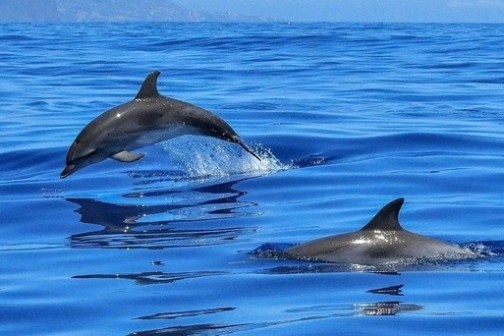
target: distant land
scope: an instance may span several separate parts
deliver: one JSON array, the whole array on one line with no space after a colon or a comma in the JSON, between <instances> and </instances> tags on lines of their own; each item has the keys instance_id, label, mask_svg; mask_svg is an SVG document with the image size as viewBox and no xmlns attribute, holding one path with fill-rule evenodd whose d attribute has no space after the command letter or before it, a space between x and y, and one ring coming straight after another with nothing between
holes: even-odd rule
<instances>
[{"instance_id":1,"label":"distant land","mask_svg":"<svg viewBox=\"0 0 504 336\"><path fill-rule=\"evenodd\" d=\"M257 22L276 21L271 18L252 16L246 16L228 12L224 13L193 10L187 9L167 0L141 0L137 1L125 0L0 0L0 22L122 22L156 21L163 22Z\"/></svg>"}]
</instances>

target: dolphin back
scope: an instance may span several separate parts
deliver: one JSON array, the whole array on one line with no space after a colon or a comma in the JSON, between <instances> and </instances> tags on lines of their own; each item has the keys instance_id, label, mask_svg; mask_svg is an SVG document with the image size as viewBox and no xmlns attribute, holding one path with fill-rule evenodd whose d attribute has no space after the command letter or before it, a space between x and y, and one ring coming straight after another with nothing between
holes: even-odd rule
<instances>
[{"instance_id":1,"label":"dolphin back","mask_svg":"<svg viewBox=\"0 0 504 336\"><path fill-rule=\"evenodd\" d=\"M379 265L394 262L416 262L420 260L430 261L467 259L476 257L475 253L467 249L445 243L439 240L428 238L403 229L398 220L400 210L404 202L402 197L387 204L381 209L376 214L363 228L355 232L348 233L326 237L300 244L286 250L287 254L295 258L332 262L367 265Z\"/></svg>"}]
</instances>

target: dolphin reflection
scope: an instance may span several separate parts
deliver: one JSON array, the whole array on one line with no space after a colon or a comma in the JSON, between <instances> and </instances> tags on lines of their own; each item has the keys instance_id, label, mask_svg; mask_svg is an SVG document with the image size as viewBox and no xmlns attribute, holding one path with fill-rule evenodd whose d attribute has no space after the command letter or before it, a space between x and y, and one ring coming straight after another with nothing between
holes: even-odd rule
<instances>
[{"instance_id":1,"label":"dolphin reflection","mask_svg":"<svg viewBox=\"0 0 504 336\"><path fill-rule=\"evenodd\" d=\"M413 304L408 304L402 303L398 301L387 301L385 302L357 304L354 305L355 315L360 316L385 316L396 315L400 313L418 311L423 309L423 307L419 305Z\"/></svg>"},{"instance_id":2,"label":"dolphin reflection","mask_svg":"<svg viewBox=\"0 0 504 336\"><path fill-rule=\"evenodd\" d=\"M246 193L235 188L235 184L242 180L236 180L212 185L200 186L192 189L178 190L157 190L146 192L137 192L120 195L115 202L105 201L89 198L67 198L68 201L79 206L75 211L81 215L81 222L101 225L104 229L72 235L70 239L72 247L133 248L162 248L166 247L222 244L236 238L254 228L225 225L220 221L217 228L212 220L253 215L257 213L244 209L256 206L255 202L246 202L239 199Z\"/></svg>"}]
</instances>

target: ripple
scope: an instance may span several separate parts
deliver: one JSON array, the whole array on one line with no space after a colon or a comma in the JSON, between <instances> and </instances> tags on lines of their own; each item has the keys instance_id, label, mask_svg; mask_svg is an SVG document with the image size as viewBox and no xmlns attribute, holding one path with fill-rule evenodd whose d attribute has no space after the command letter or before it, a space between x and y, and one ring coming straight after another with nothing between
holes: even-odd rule
<instances>
[{"instance_id":1,"label":"ripple","mask_svg":"<svg viewBox=\"0 0 504 336\"><path fill-rule=\"evenodd\" d=\"M221 308L202 309L198 310L180 311L172 312L158 313L153 315L138 317L138 319L145 320L168 320L180 318L200 316L203 315L215 314L220 313L232 311L236 309L235 307L223 307Z\"/></svg>"},{"instance_id":2,"label":"ripple","mask_svg":"<svg viewBox=\"0 0 504 336\"><path fill-rule=\"evenodd\" d=\"M100 274L78 275L72 276L73 279L113 279L132 280L138 285L151 285L171 283L178 281L203 277L224 275L227 273L210 271L200 271L198 272L165 273L163 272L145 272L133 274Z\"/></svg>"},{"instance_id":3,"label":"ripple","mask_svg":"<svg viewBox=\"0 0 504 336\"><path fill-rule=\"evenodd\" d=\"M130 334L130 336L144 336L167 335L177 335L184 336L204 334L205 335L216 335L231 334L238 331L243 330L246 325L244 324L222 324L216 323L214 324L209 323L205 324L200 324L186 325L162 328L152 330L142 331L138 331Z\"/></svg>"}]
</instances>

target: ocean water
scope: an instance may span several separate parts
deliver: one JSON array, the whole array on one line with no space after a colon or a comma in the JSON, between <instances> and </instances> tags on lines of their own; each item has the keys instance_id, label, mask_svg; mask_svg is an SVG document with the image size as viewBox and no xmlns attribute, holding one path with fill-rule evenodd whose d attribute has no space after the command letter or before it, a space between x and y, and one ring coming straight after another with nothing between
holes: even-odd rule
<instances>
[{"instance_id":1,"label":"ocean water","mask_svg":"<svg viewBox=\"0 0 504 336\"><path fill-rule=\"evenodd\" d=\"M504 154L504 25L376 24L196 24L148 23L144 24L114 24L0 25L0 195L0 331L6 335L341 335L438 334L455 335L500 334L504 323ZM220 115L264 158L260 163L235 145L208 138L187 136L144 148L147 157L130 165L109 160L86 168L63 180L59 177L69 145L84 126L103 111L134 98L145 76L154 69L162 71L157 87L162 94L196 104ZM484 259L444 262L381 273L354 264L351 268L316 262L267 258L254 252L260 246L280 247L359 229L387 202L400 196L406 199L400 218L404 227L417 233L485 251Z\"/></svg>"}]
</instances>

